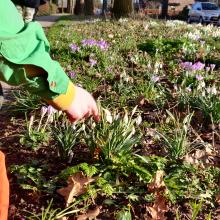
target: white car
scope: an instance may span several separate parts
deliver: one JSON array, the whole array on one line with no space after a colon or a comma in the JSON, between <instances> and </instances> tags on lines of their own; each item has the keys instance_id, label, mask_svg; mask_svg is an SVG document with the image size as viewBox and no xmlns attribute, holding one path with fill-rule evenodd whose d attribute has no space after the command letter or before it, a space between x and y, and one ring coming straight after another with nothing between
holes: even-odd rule
<instances>
[{"instance_id":1,"label":"white car","mask_svg":"<svg viewBox=\"0 0 220 220\"><path fill-rule=\"evenodd\" d=\"M219 7L215 3L207 2L198 2L194 3L189 11L188 16L188 23L195 22L203 23L207 24L210 23L220 24L220 11Z\"/></svg>"}]
</instances>

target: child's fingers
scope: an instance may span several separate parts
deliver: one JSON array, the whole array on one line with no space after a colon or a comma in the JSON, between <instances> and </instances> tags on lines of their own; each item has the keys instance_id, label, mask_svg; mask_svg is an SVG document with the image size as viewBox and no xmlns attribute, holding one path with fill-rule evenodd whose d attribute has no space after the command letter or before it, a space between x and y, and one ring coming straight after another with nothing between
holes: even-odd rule
<instances>
[{"instance_id":1,"label":"child's fingers","mask_svg":"<svg viewBox=\"0 0 220 220\"><path fill-rule=\"evenodd\" d=\"M100 117L99 113L98 108L95 101L93 100L92 108L91 112L93 117L96 122L99 122L100 121Z\"/></svg>"}]
</instances>

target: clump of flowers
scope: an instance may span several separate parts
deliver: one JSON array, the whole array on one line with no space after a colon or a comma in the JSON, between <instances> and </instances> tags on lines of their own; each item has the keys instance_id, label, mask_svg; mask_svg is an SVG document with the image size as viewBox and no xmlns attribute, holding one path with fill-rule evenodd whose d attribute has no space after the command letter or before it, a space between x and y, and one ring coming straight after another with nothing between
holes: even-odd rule
<instances>
[{"instance_id":1,"label":"clump of flowers","mask_svg":"<svg viewBox=\"0 0 220 220\"><path fill-rule=\"evenodd\" d=\"M203 70L205 66L205 64L204 64L199 61L193 64L192 62L182 62L180 65L182 68L188 71L196 71Z\"/></svg>"},{"instance_id":2,"label":"clump of flowers","mask_svg":"<svg viewBox=\"0 0 220 220\"><path fill-rule=\"evenodd\" d=\"M105 42L107 41L101 40L89 39L85 39L81 41L81 46L84 47L97 47L102 50L104 51L108 49L109 47L109 43ZM73 52L79 52L81 48L81 47L74 43L71 43L69 46L69 47L72 53Z\"/></svg>"},{"instance_id":3,"label":"clump of flowers","mask_svg":"<svg viewBox=\"0 0 220 220\"><path fill-rule=\"evenodd\" d=\"M81 41L83 47L88 46L95 46L101 49L102 50L107 50L109 46L109 45L106 41L102 40L98 41L94 39L85 39Z\"/></svg>"},{"instance_id":4,"label":"clump of flowers","mask_svg":"<svg viewBox=\"0 0 220 220\"><path fill-rule=\"evenodd\" d=\"M79 52L80 48L77 44L73 43L71 44L69 45L71 46L69 46L72 52Z\"/></svg>"}]
</instances>

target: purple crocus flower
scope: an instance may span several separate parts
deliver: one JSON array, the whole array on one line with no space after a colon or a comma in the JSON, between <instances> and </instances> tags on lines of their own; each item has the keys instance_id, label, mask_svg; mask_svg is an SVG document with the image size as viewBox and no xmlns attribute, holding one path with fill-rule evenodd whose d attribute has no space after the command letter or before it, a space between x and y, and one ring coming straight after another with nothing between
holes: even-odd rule
<instances>
[{"instance_id":1,"label":"purple crocus flower","mask_svg":"<svg viewBox=\"0 0 220 220\"><path fill-rule=\"evenodd\" d=\"M206 64L204 64L199 61L195 63L192 65L192 70L194 70L195 71L204 69L205 65Z\"/></svg>"},{"instance_id":2,"label":"purple crocus flower","mask_svg":"<svg viewBox=\"0 0 220 220\"><path fill-rule=\"evenodd\" d=\"M96 65L97 63L97 61L91 58L90 57L89 62L91 66L92 67Z\"/></svg>"},{"instance_id":3,"label":"purple crocus flower","mask_svg":"<svg viewBox=\"0 0 220 220\"><path fill-rule=\"evenodd\" d=\"M70 78L75 78L76 74L74 71L70 71L68 74Z\"/></svg>"},{"instance_id":4,"label":"purple crocus flower","mask_svg":"<svg viewBox=\"0 0 220 220\"><path fill-rule=\"evenodd\" d=\"M186 87L186 91L190 93L192 90L190 87Z\"/></svg>"},{"instance_id":5,"label":"purple crocus flower","mask_svg":"<svg viewBox=\"0 0 220 220\"><path fill-rule=\"evenodd\" d=\"M82 45L85 46L92 46L96 45L96 40L92 39L85 39L81 41Z\"/></svg>"},{"instance_id":6,"label":"purple crocus flower","mask_svg":"<svg viewBox=\"0 0 220 220\"><path fill-rule=\"evenodd\" d=\"M192 62L182 62L180 65L182 68L188 71L191 71L192 69Z\"/></svg>"},{"instance_id":7,"label":"purple crocus flower","mask_svg":"<svg viewBox=\"0 0 220 220\"><path fill-rule=\"evenodd\" d=\"M196 78L198 81L202 81L204 79L203 76L202 76L198 74L196 74Z\"/></svg>"},{"instance_id":8,"label":"purple crocus flower","mask_svg":"<svg viewBox=\"0 0 220 220\"><path fill-rule=\"evenodd\" d=\"M87 46L96 46L98 47L102 50L107 50L109 46L107 42L103 40L99 41L97 41L93 39L85 39L81 41L81 42L84 47Z\"/></svg>"},{"instance_id":9,"label":"purple crocus flower","mask_svg":"<svg viewBox=\"0 0 220 220\"><path fill-rule=\"evenodd\" d=\"M71 45L69 46L72 52L76 52L77 50L77 53L80 49L76 44L72 43L73 44L69 44Z\"/></svg>"},{"instance_id":10,"label":"purple crocus flower","mask_svg":"<svg viewBox=\"0 0 220 220\"><path fill-rule=\"evenodd\" d=\"M45 117L43 116L47 113L48 109L46 106L42 106L41 109L41 117Z\"/></svg>"},{"instance_id":11,"label":"purple crocus flower","mask_svg":"<svg viewBox=\"0 0 220 220\"><path fill-rule=\"evenodd\" d=\"M214 64L210 64L211 71L213 71L216 65Z\"/></svg>"},{"instance_id":12,"label":"purple crocus flower","mask_svg":"<svg viewBox=\"0 0 220 220\"><path fill-rule=\"evenodd\" d=\"M200 40L200 44L203 46L205 43L205 41Z\"/></svg>"},{"instance_id":13,"label":"purple crocus flower","mask_svg":"<svg viewBox=\"0 0 220 220\"><path fill-rule=\"evenodd\" d=\"M55 108L50 105L49 105L47 109L48 115L51 115L57 112L57 110Z\"/></svg>"},{"instance_id":14,"label":"purple crocus flower","mask_svg":"<svg viewBox=\"0 0 220 220\"><path fill-rule=\"evenodd\" d=\"M159 81L160 80L159 76L155 75L154 74L151 78L152 81L155 82Z\"/></svg>"},{"instance_id":15,"label":"purple crocus flower","mask_svg":"<svg viewBox=\"0 0 220 220\"><path fill-rule=\"evenodd\" d=\"M206 72L209 72L211 68L209 67L207 67L205 68Z\"/></svg>"},{"instance_id":16,"label":"purple crocus flower","mask_svg":"<svg viewBox=\"0 0 220 220\"><path fill-rule=\"evenodd\" d=\"M109 46L107 42L102 40L103 41L97 41L97 46L102 50L107 50Z\"/></svg>"},{"instance_id":17,"label":"purple crocus flower","mask_svg":"<svg viewBox=\"0 0 220 220\"><path fill-rule=\"evenodd\" d=\"M194 38L194 40L199 40L200 39L200 35L196 34Z\"/></svg>"}]
</instances>

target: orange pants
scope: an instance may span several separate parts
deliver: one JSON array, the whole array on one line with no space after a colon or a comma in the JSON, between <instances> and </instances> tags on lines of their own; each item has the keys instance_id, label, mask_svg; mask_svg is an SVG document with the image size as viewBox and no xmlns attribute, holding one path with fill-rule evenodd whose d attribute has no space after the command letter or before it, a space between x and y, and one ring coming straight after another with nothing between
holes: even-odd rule
<instances>
[{"instance_id":1,"label":"orange pants","mask_svg":"<svg viewBox=\"0 0 220 220\"><path fill-rule=\"evenodd\" d=\"M9 199L9 184L6 171L5 162L5 158L4 154L0 151L0 220L6 220L8 219L8 215Z\"/></svg>"}]
</instances>

